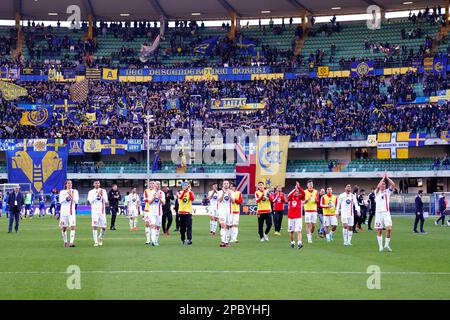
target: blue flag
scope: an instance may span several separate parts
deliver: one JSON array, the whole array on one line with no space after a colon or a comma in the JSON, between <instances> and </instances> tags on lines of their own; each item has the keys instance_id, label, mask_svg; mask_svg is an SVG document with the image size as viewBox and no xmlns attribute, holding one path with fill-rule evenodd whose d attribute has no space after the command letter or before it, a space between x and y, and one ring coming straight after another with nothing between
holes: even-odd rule
<instances>
[{"instance_id":1,"label":"blue flag","mask_svg":"<svg viewBox=\"0 0 450 320\"><path fill-rule=\"evenodd\" d=\"M372 61L355 61L350 63L351 71L350 76L353 77L361 77L374 74L374 62Z\"/></svg>"},{"instance_id":2,"label":"blue flag","mask_svg":"<svg viewBox=\"0 0 450 320\"><path fill-rule=\"evenodd\" d=\"M199 45L194 48L194 53L205 55L208 55L212 53L212 51L215 47L216 46L219 39L219 36L215 36L204 40Z\"/></svg>"},{"instance_id":3,"label":"blue flag","mask_svg":"<svg viewBox=\"0 0 450 320\"><path fill-rule=\"evenodd\" d=\"M256 48L256 41L254 41L246 37L241 34L237 40L235 45L241 50L239 50L241 54L246 55L256 56L257 55Z\"/></svg>"},{"instance_id":4,"label":"blue flag","mask_svg":"<svg viewBox=\"0 0 450 320\"><path fill-rule=\"evenodd\" d=\"M46 193L50 193L52 189L62 190L64 186L64 183L67 177L67 166L68 150L67 146L58 139L40 139L32 140L31 145L27 142L31 141L24 138L23 140L16 140L15 149L7 151L8 183L30 183L34 193L38 193L42 190Z\"/></svg>"},{"instance_id":5,"label":"blue flag","mask_svg":"<svg viewBox=\"0 0 450 320\"><path fill-rule=\"evenodd\" d=\"M138 124L142 122L142 115L141 113L137 113L133 112L132 115L132 121L134 124Z\"/></svg>"},{"instance_id":6,"label":"blue flag","mask_svg":"<svg viewBox=\"0 0 450 320\"><path fill-rule=\"evenodd\" d=\"M409 147L416 147L423 146L425 145L426 137L426 133L410 133L409 138Z\"/></svg>"},{"instance_id":7,"label":"blue flag","mask_svg":"<svg viewBox=\"0 0 450 320\"><path fill-rule=\"evenodd\" d=\"M125 97L122 97L118 99L117 108L117 115L120 116L127 117L128 113L127 108L127 102Z\"/></svg>"},{"instance_id":8,"label":"blue flag","mask_svg":"<svg viewBox=\"0 0 450 320\"><path fill-rule=\"evenodd\" d=\"M80 139L75 139L77 140L69 140L69 154L70 156L79 155L83 155L84 153L84 140Z\"/></svg>"},{"instance_id":9,"label":"blue flag","mask_svg":"<svg viewBox=\"0 0 450 320\"><path fill-rule=\"evenodd\" d=\"M179 98L169 98L171 99L167 99L166 106L166 110L179 110L180 108L180 102Z\"/></svg>"},{"instance_id":10,"label":"blue flag","mask_svg":"<svg viewBox=\"0 0 450 320\"><path fill-rule=\"evenodd\" d=\"M433 72L436 74L446 74L447 68L447 57L442 57L438 58L434 58L433 63Z\"/></svg>"}]
</instances>

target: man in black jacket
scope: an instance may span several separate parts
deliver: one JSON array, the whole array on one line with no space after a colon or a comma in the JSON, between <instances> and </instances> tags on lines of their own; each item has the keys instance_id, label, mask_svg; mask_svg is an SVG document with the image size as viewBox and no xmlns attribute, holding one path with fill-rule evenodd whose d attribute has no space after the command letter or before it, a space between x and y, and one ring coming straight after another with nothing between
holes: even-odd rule
<instances>
[{"instance_id":1,"label":"man in black jacket","mask_svg":"<svg viewBox=\"0 0 450 320\"><path fill-rule=\"evenodd\" d=\"M108 195L108 199L110 208L111 218L111 223L110 230L116 230L115 225L116 217L118 212L119 206L119 202L121 198L121 197L120 193L116 184L113 184L112 188L109 192Z\"/></svg>"},{"instance_id":2,"label":"man in black jacket","mask_svg":"<svg viewBox=\"0 0 450 320\"><path fill-rule=\"evenodd\" d=\"M419 233L417 230L417 227L420 220L420 233L427 233L423 230L424 221L423 210L423 203L422 198L423 190L419 190L417 195L415 199L415 216L414 229L413 229L415 233Z\"/></svg>"},{"instance_id":3,"label":"man in black jacket","mask_svg":"<svg viewBox=\"0 0 450 320\"><path fill-rule=\"evenodd\" d=\"M172 216L171 205L171 200L174 200L174 196L172 190L171 190L167 187L163 187L163 190L162 190L165 194L166 201L162 208L163 209L162 220L162 227L164 235L169 235L170 226L171 226L173 218ZM167 226L166 224L167 221Z\"/></svg>"},{"instance_id":4,"label":"man in black jacket","mask_svg":"<svg viewBox=\"0 0 450 320\"><path fill-rule=\"evenodd\" d=\"M375 188L372 188L372 190L370 194L368 195L369 201L369 211L368 226L368 230L373 230L371 226L373 218L375 215L376 206L375 199Z\"/></svg>"},{"instance_id":5,"label":"man in black jacket","mask_svg":"<svg viewBox=\"0 0 450 320\"><path fill-rule=\"evenodd\" d=\"M180 226L179 221L180 223L179 214L179 208L178 197L175 197L174 210L176 214L176 220L175 218L176 227L175 231L180 231ZM177 192L178 194L178 191Z\"/></svg>"},{"instance_id":6,"label":"man in black jacket","mask_svg":"<svg viewBox=\"0 0 450 320\"><path fill-rule=\"evenodd\" d=\"M10 212L9 217L9 226L8 233L11 233L14 220L15 220L15 232L18 233L20 215L21 209L24 204L24 198L22 194L19 190L20 187L18 185L14 187L14 191L10 193L8 198L9 212Z\"/></svg>"}]
</instances>

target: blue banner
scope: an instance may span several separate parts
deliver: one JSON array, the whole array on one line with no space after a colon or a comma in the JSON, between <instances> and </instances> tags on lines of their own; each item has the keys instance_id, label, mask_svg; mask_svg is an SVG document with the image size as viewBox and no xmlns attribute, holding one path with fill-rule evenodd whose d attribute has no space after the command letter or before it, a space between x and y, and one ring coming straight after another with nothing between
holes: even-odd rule
<instances>
[{"instance_id":1,"label":"blue banner","mask_svg":"<svg viewBox=\"0 0 450 320\"><path fill-rule=\"evenodd\" d=\"M79 109L77 103L70 100L65 99L63 100L55 100L53 107L54 112L56 112L56 119L61 126L65 126L70 121L76 125L80 125L81 121L78 117L78 113Z\"/></svg>"},{"instance_id":2,"label":"blue banner","mask_svg":"<svg viewBox=\"0 0 450 320\"><path fill-rule=\"evenodd\" d=\"M32 140L32 146L29 146L26 140L16 140L15 150L7 150L8 183L30 183L34 193L38 193L42 190L46 193L51 193L51 190L55 188L59 190L63 189L67 174L67 166L68 148L58 139L38 139Z\"/></svg>"},{"instance_id":3,"label":"blue banner","mask_svg":"<svg viewBox=\"0 0 450 320\"><path fill-rule=\"evenodd\" d=\"M69 155L72 156L79 155L83 155L84 153L84 140L82 139L77 139L75 140L69 140Z\"/></svg>"},{"instance_id":4,"label":"blue banner","mask_svg":"<svg viewBox=\"0 0 450 320\"><path fill-rule=\"evenodd\" d=\"M141 139L128 139L127 142L127 152L140 152L143 150L142 147L143 140Z\"/></svg>"},{"instance_id":5,"label":"blue banner","mask_svg":"<svg viewBox=\"0 0 450 320\"><path fill-rule=\"evenodd\" d=\"M426 133L410 133L409 138L409 147L416 147L423 146L425 145L426 137Z\"/></svg>"},{"instance_id":6,"label":"blue banner","mask_svg":"<svg viewBox=\"0 0 450 320\"><path fill-rule=\"evenodd\" d=\"M351 69L350 76L353 77L361 77L374 74L374 62L372 61L355 61L350 63L352 64L350 65Z\"/></svg>"},{"instance_id":7,"label":"blue banner","mask_svg":"<svg viewBox=\"0 0 450 320\"><path fill-rule=\"evenodd\" d=\"M127 144L126 140L118 139L102 139L101 142L101 154L107 155L126 154Z\"/></svg>"},{"instance_id":8,"label":"blue banner","mask_svg":"<svg viewBox=\"0 0 450 320\"><path fill-rule=\"evenodd\" d=\"M260 74L264 74L271 73L270 66L251 66L247 67L226 67L200 68L166 69L119 69L119 76L199 76L205 74L205 69L208 69L207 73L214 75L243 75Z\"/></svg>"},{"instance_id":9,"label":"blue banner","mask_svg":"<svg viewBox=\"0 0 450 320\"><path fill-rule=\"evenodd\" d=\"M30 111L34 111L38 110L43 107L48 108L52 107L50 105L38 104L33 104L21 103L17 103L16 107L19 109Z\"/></svg>"},{"instance_id":10,"label":"blue banner","mask_svg":"<svg viewBox=\"0 0 450 320\"><path fill-rule=\"evenodd\" d=\"M3 151L14 150L15 140L13 139L0 139L0 151Z\"/></svg>"},{"instance_id":11,"label":"blue banner","mask_svg":"<svg viewBox=\"0 0 450 320\"><path fill-rule=\"evenodd\" d=\"M180 102L179 98L170 98L172 99L167 99L166 106L166 110L179 110L180 108Z\"/></svg>"},{"instance_id":12,"label":"blue banner","mask_svg":"<svg viewBox=\"0 0 450 320\"><path fill-rule=\"evenodd\" d=\"M215 47L216 46L219 39L219 36L215 36L202 41L202 43L194 48L194 53L205 55L208 55L212 53L212 51Z\"/></svg>"},{"instance_id":13,"label":"blue banner","mask_svg":"<svg viewBox=\"0 0 450 320\"><path fill-rule=\"evenodd\" d=\"M433 63L433 73L438 74L446 74L447 66L447 57L442 57L438 58L434 58Z\"/></svg>"},{"instance_id":14,"label":"blue banner","mask_svg":"<svg viewBox=\"0 0 450 320\"><path fill-rule=\"evenodd\" d=\"M239 50L241 54L246 55L256 56L256 41L254 41L242 35L240 35L236 42L236 46L241 50Z\"/></svg>"}]
</instances>

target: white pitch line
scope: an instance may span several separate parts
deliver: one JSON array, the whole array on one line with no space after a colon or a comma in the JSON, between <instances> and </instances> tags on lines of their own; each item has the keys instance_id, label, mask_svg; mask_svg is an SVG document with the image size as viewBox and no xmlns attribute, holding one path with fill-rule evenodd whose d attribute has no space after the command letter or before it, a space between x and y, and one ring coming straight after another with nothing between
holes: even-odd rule
<instances>
[{"instance_id":1,"label":"white pitch line","mask_svg":"<svg viewBox=\"0 0 450 320\"><path fill-rule=\"evenodd\" d=\"M372 274L362 271L300 271L278 270L89 270L80 272L83 274L111 274L154 273L228 273L263 273L286 274L308 274L333 275L338 274L361 275ZM404 271L387 271L380 274L389 275L450 275L450 272L426 272ZM30 275L55 274L67 274L66 272L62 271L0 271L0 275L14 274L21 275L19 274Z\"/></svg>"}]
</instances>

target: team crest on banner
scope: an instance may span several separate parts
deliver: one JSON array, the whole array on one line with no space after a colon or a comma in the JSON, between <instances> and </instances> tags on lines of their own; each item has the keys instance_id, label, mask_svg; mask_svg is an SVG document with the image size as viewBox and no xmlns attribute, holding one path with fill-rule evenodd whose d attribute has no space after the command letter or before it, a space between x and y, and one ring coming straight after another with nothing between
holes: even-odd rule
<instances>
[{"instance_id":1,"label":"team crest on banner","mask_svg":"<svg viewBox=\"0 0 450 320\"><path fill-rule=\"evenodd\" d=\"M265 182L266 186L275 186L279 185L283 187L285 186L286 169L288 153L288 147L290 136L277 136L259 136L257 144L258 147L257 152L256 175L256 182L262 181Z\"/></svg>"},{"instance_id":2,"label":"team crest on banner","mask_svg":"<svg viewBox=\"0 0 450 320\"><path fill-rule=\"evenodd\" d=\"M374 74L374 62L372 61L353 61L355 62L351 62L351 77L361 77Z\"/></svg>"},{"instance_id":3,"label":"team crest on banner","mask_svg":"<svg viewBox=\"0 0 450 320\"><path fill-rule=\"evenodd\" d=\"M86 139L88 140L84 140L84 146L83 148L84 152L89 153L100 153L102 149L101 140L94 140Z\"/></svg>"},{"instance_id":4,"label":"team crest on banner","mask_svg":"<svg viewBox=\"0 0 450 320\"><path fill-rule=\"evenodd\" d=\"M39 139L32 141L31 145L24 140L17 140L15 146L14 150L7 150L8 178L8 183L31 183L32 189L34 193L38 193L42 190L46 193L50 193L55 187L58 191L62 189L67 175L67 166L68 150L66 144L61 144L54 139Z\"/></svg>"},{"instance_id":5,"label":"team crest on banner","mask_svg":"<svg viewBox=\"0 0 450 320\"><path fill-rule=\"evenodd\" d=\"M70 140L69 143L69 155L82 155L84 154L83 147L83 140L79 139L75 140Z\"/></svg>"},{"instance_id":6,"label":"team crest on banner","mask_svg":"<svg viewBox=\"0 0 450 320\"><path fill-rule=\"evenodd\" d=\"M378 142L377 147L377 159L384 159L409 158L409 148L410 132L394 132L392 133L379 133L377 138Z\"/></svg>"}]
</instances>

